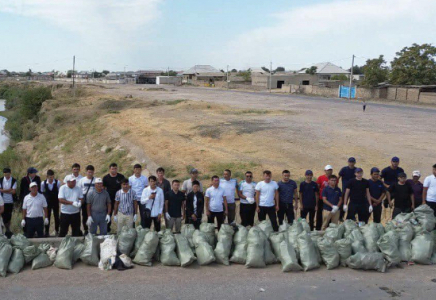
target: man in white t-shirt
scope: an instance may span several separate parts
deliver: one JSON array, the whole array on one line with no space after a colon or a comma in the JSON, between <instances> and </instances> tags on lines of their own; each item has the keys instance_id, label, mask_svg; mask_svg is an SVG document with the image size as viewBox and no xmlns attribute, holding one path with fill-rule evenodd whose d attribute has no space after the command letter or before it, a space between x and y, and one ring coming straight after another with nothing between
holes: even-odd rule
<instances>
[{"instance_id":1,"label":"man in white t-shirt","mask_svg":"<svg viewBox=\"0 0 436 300\"><path fill-rule=\"evenodd\" d=\"M87 196L91 194L95 189L95 176L94 178L95 169L93 165L88 165L86 168L86 176L79 179L76 178L77 185L82 191L84 202L85 204L87 200ZM87 223L88 218L87 205L83 205L81 208L82 218L82 225L84 229L84 235L87 235L89 229ZM73 168L73 171L77 172L77 168L74 170ZM74 173L71 175L75 176Z\"/></svg>"},{"instance_id":2,"label":"man in white t-shirt","mask_svg":"<svg viewBox=\"0 0 436 300\"><path fill-rule=\"evenodd\" d=\"M82 234L80 229L81 225L80 211L83 204L83 193L81 189L76 185L76 178L72 175L68 175L65 179L67 183L60 187L58 197L61 204L60 229L59 237L64 237L67 235L70 225L72 232L72 236L81 236Z\"/></svg>"},{"instance_id":3,"label":"man in white t-shirt","mask_svg":"<svg viewBox=\"0 0 436 300\"><path fill-rule=\"evenodd\" d=\"M76 186L83 177L80 173L81 167L78 163L74 163L71 168L72 170L72 174L68 175L64 178L63 184L66 184L67 182L67 177L70 176L74 177L76 180Z\"/></svg>"},{"instance_id":4,"label":"man in white t-shirt","mask_svg":"<svg viewBox=\"0 0 436 300\"><path fill-rule=\"evenodd\" d=\"M219 177L215 175L211 178L212 186L207 189L205 195L205 202L206 212L208 219L208 223L215 223L215 219L217 220L218 230L220 229L226 215L227 215L228 211L227 201L224 189L220 185L220 181Z\"/></svg>"},{"instance_id":5,"label":"man in white t-shirt","mask_svg":"<svg viewBox=\"0 0 436 300\"><path fill-rule=\"evenodd\" d=\"M262 221L266 219L267 214L274 230L274 231L278 231L277 214L276 214L279 209L279 204L278 185L275 181L271 181L272 175L271 171L265 170L263 174L264 181L258 182L255 188L256 192L256 200L258 216L259 221Z\"/></svg>"},{"instance_id":6,"label":"man in white t-shirt","mask_svg":"<svg viewBox=\"0 0 436 300\"><path fill-rule=\"evenodd\" d=\"M135 193L136 197L135 202L140 203L143 190L149 185L148 179L146 176L142 175L142 167L140 164L136 164L135 163L133 172L134 171L133 175L128 178L129 184L131 188ZM137 205L139 206L140 216L144 216L144 206L142 205Z\"/></svg>"},{"instance_id":7,"label":"man in white t-shirt","mask_svg":"<svg viewBox=\"0 0 436 300\"><path fill-rule=\"evenodd\" d=\"M250 170L245 173L245 180L241 181L239 185L240 209L241 225L246 227L247 226L254 226L254 219L256 211L255 192L256 183L253 180L253 174Z\"/></svg>"},{"instance_id":8,"label":"man in white t-shirt","mask_svg":"<svg viewBox=\"0 0 436 300\"><path fill-rule=\"evenodd\" d=\"M227 217L229 225L230 224L234 223L236 210L236 206L235 199L236 201L235 193L239 198L238 191L238 184L236 179L232 178L231 177L231 172L229 169L225 169L223 173L223 178L220 179L220 187L222 187L225 191L225 195L227 200L228 212Z\"/></svg>"},{"instance_id":9,"label":"man in white t-shirt","mask_svg":"<svg viewBox=\"0 0 436 300\"><path fill-rule=\"evenodd\" d=\"M424 181L423 187L423 204L426 204L432 208L434 212L435 217L436 215L436 164L434 164L433 167L433 174L426 177Z\"/></svg>"},{"instance_id":10,"label":"man in white t-shirt","mask_svg":"<svg viewBox=\"0 0 436 300\"><path fill-rule=\"evenodd\" d=\"M44 225L48 225L49 221L47 217L48 213L47 208L47 204L46 200L44 196L38 192L38 186L36 182L33 182L29 184L30 193L24 197L22 208L22 214L23 218L21 222L21 226L26 228L26 234L25 232L27 238L33 238L36 231L38 238L42 238L44 235Z\"/></svg>"}]
</instances>

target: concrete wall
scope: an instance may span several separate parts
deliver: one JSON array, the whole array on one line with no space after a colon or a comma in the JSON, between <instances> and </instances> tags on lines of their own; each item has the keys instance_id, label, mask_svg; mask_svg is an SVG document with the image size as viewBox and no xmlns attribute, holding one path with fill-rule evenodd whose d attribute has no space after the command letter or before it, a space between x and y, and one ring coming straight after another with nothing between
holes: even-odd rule
<instances>
[{"instance_id":1,"label":"concrete wall","mask_svg":"<svg viewBox=\"0 0 436 300\"><path fill-rule=\"evenodd\" d=\"M182 81L182 77L178 76L157 76L156 79L156 83L157 85L164 84L181 85Z\"/></svg>"},{"instance_id":2,"label":"concrete wall","mask_svg":"<svg viewBox=\"0 0 436 300\"><path fill-rule=\"evenodd\" d=\"M284 81L284 85L291 85L289 84L297 85L301 85L303 81L309 81L309 85L318 85L318 76L314 75L306 74L281 74L279 75L273 75L271 79L271 83L272 89L276 89L278 81ZM269 83L270 79L269 75L261 74L252 74L252 86L261 86L265 88L265 89L269 89Z\"/></svg>"},{"instance_id":3,"label":"concrete wall","mask_svg":"<svg viewBox=\"0 0 436 300\"><path fill-rule=\"evenodd\" d=\"M397 88L393 87L388 87L387 90L387 99L390 100L396 100Z\"/></svg>"},{"instance_id":4,"label":"concrete wall","mask_svg":"<svg viewBox=\"0 0 436 300\"><path fill-rule=\"evenodd\" d=\"M77 83L90 83L109 84L135 84L137 79L133 78L129 78L116 80L98 79L97 78L93 79L82 79L76 78L73 80ZM55 81L69 82L73 82L72 78L55 78Z\"/></svg>"},{"instance_id":5,"label":"concrete wall","mask_svg":"<svg viewBox=\"0 0 436 300\"><path fill-rule=\"evenodd\" d=\"M419 96L419 101L420 103L431 104L436 104L436 93L430 92L421 92Z\"/></svg>"}]
</instances>

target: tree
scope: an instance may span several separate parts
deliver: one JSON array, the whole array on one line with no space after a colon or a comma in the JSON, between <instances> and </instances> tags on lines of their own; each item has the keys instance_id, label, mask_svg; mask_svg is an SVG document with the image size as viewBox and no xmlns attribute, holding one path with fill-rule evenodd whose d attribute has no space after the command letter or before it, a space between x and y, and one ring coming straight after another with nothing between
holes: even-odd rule
<instances>
[{"instance_id":1,"label":"tree","mask_svg":"<svg viewBox=\"0 0 436 300\"><path fill-rule=\"evenodd\" d=\"M30 77L32 75L32 71L30 68L25 74L26 77Z\"/></svg>"},{"instance_id":2,"label":"tree","mask_svg":"<svg viewBox=\"0 0 436 300\"><path fill-rule=\"evenodd\" d=\"M67 78L72 78L73 70L68 70L67 73Z\"/></svg>"},{"instance_id":3,"label":"tree","mask_svg":"<svg viewBox=\"0 0 436 300\"><path fill-rule=\"evenodd\" d=\"M368 59L363 67L363 71L365 76L362 84L365 86L372 87L378 85L378 84L387 80L389 72L387 65L386 67L386 62L383 55L380 55L379 58L372 59Z\"/></svg>"},{"instance_id":4,"label":"tree","mask_svg":"<svg viewBox=\"0 0 436 300\"><path fill-rule=\"evenodd\" d=\"M238 72L237 69L232 69L231 72L234 73Z\"/></svg>"},{"instance_id":5,"label":"tree","mask_svg":"<svg viewBox=\"0 0 436 300\"><path fill-rule=\"evenodd\" d=\"M161 72L161 76L177 76L177 71L171 70L170 69L168 73L168 71L164 72Z\"/></svg>"},{"instance_id":6,"label":"tree","mask_svg":"<svg viewBox=\"0 0 436 300\"><path fill-rule=\"evenodd\" d=\"M344 74L340 74L338 75L334 75L329 79L332 80L347 81L349 78Z\"/></svg>"},{"instance_id":7,"label":"tree","mask_svg":"<svg viewBox=\"0 0 436 300\"><path fill-rule=\"evenodd\" d=\"M276 72L284 72L285 70L285 68L280 66L276 68L275 71Z\"/></svg>"},{"instance_id":8,"label":"tree","mask_svg":"<svg viewBox=\"0 0 436 300\"><path fill-rule=\"evenodd\" d=\"M403 85L427 85L436 84L436 48L430 44L425 44L419 45L415 43L410 47L406 47L396 53L396 56L391 63L392 70L390 76L390 81L392 84Z\"/></svg>"},{"instance_id":9,"label":"tree","mask_svg":"<svg viewBox=\"0 0 436 300\"><path fill-rule=\"evenodd\" d=\"M353 74L357 75L361 74L365 74L363 72L363 66L359 66L355 65L354 67L353 65ZM352 69L348 69L349 72Z\"/></svg>"},{"instance_id":10,"label":"tree","mask_svg":"<svg viewBox=\"0 0 436 300\"><path fill-rule=\"evenodd\" d=\"M111 72L108 70L104 70L101 72L105 75L109 74Z\"/></svg>"},{"instance_id":11,"label":"tree","mask_svg":"<svg viewBox=\"0 0 436 300\"><path fill-rule=\"evenodd\" d=\"M251 81L251 69L249 69L245 71L239 71L236 76L240 76L243 77L244 81Z\"/></svg>"},{"instance_id":12,"label":"tree","mask_svg":"<svg viewBox=\"0 0 436 300\"><path fill-rule=\"evenodd\" d=\"M271 71L269 69L263 66L262 65L261 69L264 70L264 71L269 73Z\"/></svg>"},{"instance_id":13,"label":"tree","mask_svg":"<svg viewBox=\"0 0 436 300\"><path fill-rule=\"evenodd\" d=\"M315 66L311 66L311 67L306 69L305 72L306 74L315 75L317 72L317 67Z\"/></svg>"}]
</instances>

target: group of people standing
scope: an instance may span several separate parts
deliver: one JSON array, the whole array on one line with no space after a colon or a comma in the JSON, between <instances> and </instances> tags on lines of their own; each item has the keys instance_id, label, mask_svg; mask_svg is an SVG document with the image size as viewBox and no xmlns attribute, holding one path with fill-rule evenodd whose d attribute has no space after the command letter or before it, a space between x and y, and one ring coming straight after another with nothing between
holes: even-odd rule
<instances>
[{"instance_id":1,"label":"group of people standing","mask_svg":"<svg viewBox=\"0 0 436 300\"><path fill-rule=\"evenodd\" d=\"M323 230L331 223L338 223L345 218L367 223L372 215L373 222L381 222L383 212L388 219L388 209L392 210L392 218L403 212L410 212L420 205L427 204L436 212L436 163L433 167L433 174L426 177L424 183L420 183L421 173L413 170L412 179L408 179L404 171L399 165L399 157L393 157L389 166L380 171L376 166L370 170L370 179L363 178L363 170L356 166L356 160L350 156L347 166L341 169L337 176L333 174L333 168L330 164L324 167L324 173L313 182L313 173L310 169L305 172L305 179L298 187L296 182L290 178L290 171L284 170L280 181L273 181L271 171L264 170L262 181L255 182L251 171L245 172L245 179L239 182L233 177L231 170L224 170L222 179L213 175L209 186L204 192L202 184L198 179L198 170L194 168L190 170L190 178L182 183L178 180L169 181L165 177L165 170L161 168L156 169L156 176L142 176L142 166L136 163L133 168L133 175L128 178L118 172L118 166L113 162L109 167L109 173L102 178L95 178L93 165L86 166L86 176L80 174L80 165L76 163L72 165L72 173L66 176L63 181L56 179L53 170L48 170L44 181L37 175L38 171L32 167L27 170L27 175L21 179L19 198L17 196L17 181L11 175L11 170L7 168L3 169L4 177L0 179L0 224L4 224L6 235L10 234L10 224L14 203L19 199L22 204L22 218L21 225L27 237L37 237L49 236L51 217L53 213L55 236L64 237L70 230L73 237L89 233L104 235L111 231L112 222L116 223L118 232L124 226L133 227L140 216L141 227L150 228L153 223L155 231L160 231L162 218L168 228L180 233L182 221L199 229L204 213L209 223L217 223L219 229L224 222L235 223L236 217L236 201L240 200L239 212L242 226L254 226L256 212L260 221L265 220L267 215L274 230L278 231L278 226L284 222L292 223L299 211L302 218L307 218L311 229ZM337 186L342 182L342 190Z\"/></svg>"}]
</instances>

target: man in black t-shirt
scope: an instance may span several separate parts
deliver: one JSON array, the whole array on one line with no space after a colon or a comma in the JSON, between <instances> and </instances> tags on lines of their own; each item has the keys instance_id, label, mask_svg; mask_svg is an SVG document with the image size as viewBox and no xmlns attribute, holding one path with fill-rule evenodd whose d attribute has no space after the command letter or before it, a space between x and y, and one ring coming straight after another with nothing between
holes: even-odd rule
<instances>
[{"instance_id":1,"label":"man in black t-shirt","mask_svg":"<svg viewBox=\"0 0 436 300\"><path fill-rule=\"evenodd\" d=\"M117 191L121 189L121 183L123 179L125 179L124 175L120 173L118 173L118 168L116 163L111 163L109 167L109 174L105 175L103 178L103 185L107 191L110 197L111 201L111 207L114 207L115 203L115 198ZM111 231L110 227L111 225L111 220L108 224L107 228L107 232L110 233ZM112 216L113 210L110 211L110 216Z\"/></svg>"},{"instance_id":2,"label":"man in black t-shirt","mask_svg":"<svg viewBox=\"0 0 436 300\"><path fill-rule=\"evenodd\" d=\"M398 179L398 174L403 173L404 173L404 170L400 167L399 166L399 162L400 162L399 158L395 156L391 160L391 166L389 166L383 169L381 173L381 178L383 179L386 189L388 189L390 185L397 183ZM384 210L383 211L383 218L388 219L388 210L387 212L389 202L387 198L383 201Z\"/></svg>"},{"instance_id":3,"label":"man in black t-shirt","mask_svg":"<svg viewBox=\"0 0 436 300\"><path fill-rule=\"evenodd\" d=\"M346 212L348 209L347 219L355 220L355 215L358 215L359 222L363 222L367 223L370 215L372 213L373 209L371 202L371 198L369 190L369 181L363 178L363 171L360 167L355 169L356 178L350 180L348 183L345 194L345 203L343 208Z\"/></svg>"},{"instance_id":4,"label":"man in black t-shirt","mask_svg":"<svg viewBox=\"0 0 436 300\"><path fill-rule=\"evenodd\" d=\"M314 229L314 224L315 214L318 207L317 207L319 195L319 190L318 186L316 182L312 181L313 177L313 173L310 169L305 172L305 181L301 182L299 191L300 195L300 202L301 218L305 219L309 213L309 224L312 232Z\"/></svg>"},{"instance_id":5,"label":"man in black t-shirt","mask_svg":"<svg viewBox=\"0 0 436 300\"><path fill-rule=\"evenodd\" d=\"M185 218L184 214L185 210L185 202L186 198L184 193L180 191L180 182L177 180L172 180L172 189L165 194L165 208L166 212L165 214L165 218L167 222L166 228L173 230L173 227L175 227L175 232L178 233L181 231L181 220Z\"/></svg>"},{"instance_id":6,"label":"man in black t-shirt","mask_svg":"<svg viewBox=\"0 0 436 300\"><path fill-rule=\"evenodd\" d=\"M404 173L400 173L398 176L398 182L390 185L388 190L390 197L389 201L389 205L394 207L392 215L393 220L398 214L403 213L408 213L414 210L415 206L414 201L413 189L410 185L406 183L407 179L407 175ZM393 205L392 200L395 200Z\"/></svg>"}]
</instances>

